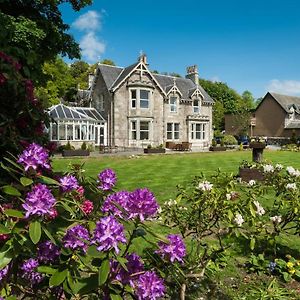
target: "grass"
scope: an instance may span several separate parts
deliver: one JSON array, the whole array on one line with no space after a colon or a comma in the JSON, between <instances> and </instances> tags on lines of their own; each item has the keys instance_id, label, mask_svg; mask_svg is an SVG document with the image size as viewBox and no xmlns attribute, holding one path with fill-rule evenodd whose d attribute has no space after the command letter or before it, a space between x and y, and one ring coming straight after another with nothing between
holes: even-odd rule
<instances>
[{"instance_id":1,"label":"grass","mask_svg":"<svg viewBox=\"0 0 300 300\"><path fill-rule=\"evenodd\" d=\"M133 190L137 188L146 187L150 189L155 195L160 203L172 198L176 195L176 184L184 185L197 175L202 172L208 177L212 175L218 168L225 172L237 174L239 165L244 160L251 161L251 151L236 151L232 152L211 153L187 153L167 155L158 155L140 156L137 158L131 158L123 156L104 156L97 158L55 158L53 161L54 170L62 172L67 171L67 167L70 163L83 164L87 175L95 178L100 171L106 168L111 168L116 172L118 179L117 190L127 189L128 190ZM264 159L269 162L280 163L286 166L292 165L296 168L300 168L300 154L296 152L272 151L264 151Z\"/></svg>"}]
</instances>

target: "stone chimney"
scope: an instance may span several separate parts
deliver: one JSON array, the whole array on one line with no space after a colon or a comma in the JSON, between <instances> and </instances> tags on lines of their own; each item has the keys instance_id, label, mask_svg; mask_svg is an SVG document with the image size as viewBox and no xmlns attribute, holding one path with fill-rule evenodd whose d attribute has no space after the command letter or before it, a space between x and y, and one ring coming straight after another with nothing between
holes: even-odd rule
<instances>
[{"instance_id":1,"label":"stone chimney","mask_svg":"<svg viewBox=\"0 0 300 300\"><path fill-rule=\"evenodd\" d=\"M187 70L187 75L185 76L187 79L191 79L197 86L199 83L198 69L197 65L195 65L187 67L186 72Z\"/></svg>"},{"instance_id":2,"label":"stone chimney","mask_svg":"<svg viewBox=\"0 0 300 300\"><path fill-rule=\"evenodd\" d=\"M140 53L139 60L138 58L139 62L142 62L146 65L148 65L147 61L147 57L146 54L141 51Z\"/></svg>"},{"instance_id":3,"label":"stone chimney","mask_svg":"<svg viewBox=\"0 0 300 300\"><path fill-rule=\"evenodd\" d=\"M94 80L95 76L93 73L89 73L88 78L88 88L91 88L92 85Z\"/></svg>"}]
</instances>

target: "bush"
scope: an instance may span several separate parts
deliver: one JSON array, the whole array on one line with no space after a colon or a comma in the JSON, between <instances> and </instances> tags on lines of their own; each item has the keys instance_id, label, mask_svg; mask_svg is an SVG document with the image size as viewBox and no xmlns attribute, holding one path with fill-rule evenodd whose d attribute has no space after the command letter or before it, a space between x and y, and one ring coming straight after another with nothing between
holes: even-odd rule
<instances>
[{"instance_id":1,"label":"bush","mask_svg":"<svg viewBox=\"0 0 300 300\"><path fill-rule=\"evenodd\" d=\"M229 145L236 145L238 144L236 138L232 135L224 135L223 141L226 146Z\"/></svg>"},{"instance_id":2,"label":"bush","mask_svg":"<svg viewBox=\"0 0 300 300\"><path fill-rule=\"evenodd\" d=\"M83 150L87 150L87 145L85 141L84 141L81 146L82 151Z\"/></svg>"}]
</instances>

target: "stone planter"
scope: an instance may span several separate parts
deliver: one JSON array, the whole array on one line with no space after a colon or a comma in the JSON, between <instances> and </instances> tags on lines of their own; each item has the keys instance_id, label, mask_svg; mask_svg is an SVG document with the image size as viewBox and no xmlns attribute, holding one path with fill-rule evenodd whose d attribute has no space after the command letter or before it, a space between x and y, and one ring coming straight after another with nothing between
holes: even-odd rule
<instances>
[{"instance_id":1,"label":"stone planter","mask_svg":"<svg viewBox=\"0 0 300 300\"><path fill-rule=\"evenodd\" d=\"M266 143L262 142L251 142L249 146L250 148L255 149L264 149L266 147Z\"/></svg>"},{"instance_id":2,"label":"stone planter","mask_svg":"<svg viewBox=\"0 0 300 300\"><path fill-rule=\"evenodd\" d=\"M220 147L216 146L211 146L210 148L209 146L209 151L226 151L227 148L223 146L218 146Z\"/></svg>"},{"instance_id":3,"label":"stone planter","mask_svg":"<svg viewBox=\"0 0 300 300\"><path fill-rule=\"evenodd\" d=\"M262 162L263 158L263 151L266 146L266 143L262 142L251 142L249 146L251 149L252 147L252 160L255 162Z\"/></svg>"},{"instance_id":4,"label":"stone planter","mask_svg":"<svg viewBox=\"0 0 300 300\"><path fill-rule=\"evenodd\" d=\"M89 150L84 150L78 149L76 150L63 150L62 155L64 157L81 156L89 156L90 154Z\"/></svg>"},{"instance_id":5,"label":"stone planter","mask_svg":"<svg viewBox=\"0 0 300 300\"><path fill-rule=\"evenodd\" d=\"M264 176L263 172L261 170L254 168L239 168L239 175L242 180L246 182L248 182L251 180L262 181L265 179Z\"/></svg>"},{"instance_id":6,"label":"stone planter","mask_svg":"<svg viewBox=\"0 0 300 300\"><path fill-rule=\"evenodd\" d=\"M157 153L164 153L166 152L165 148L145 148L144 151L144 153L148 154Z\"/></svg>"}]
</instances>

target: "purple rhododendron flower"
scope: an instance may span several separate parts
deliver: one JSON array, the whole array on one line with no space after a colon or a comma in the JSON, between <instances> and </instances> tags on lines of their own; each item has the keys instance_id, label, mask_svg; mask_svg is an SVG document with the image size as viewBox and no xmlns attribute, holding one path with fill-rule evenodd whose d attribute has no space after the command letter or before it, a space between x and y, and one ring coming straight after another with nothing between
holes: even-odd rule
<instances>
[{"instance_id":1,"label":"purple rhododendron flower","mask_svg":"<svg viewBox=\"0 0 300 300\"><path fill-rule=\"evenodd\" d=\"M104 217L99 220L96 225L96 227L94 231L93 243L97 244L98 245L97 250L100 251L107 251L113 248L115 249L116 253L119 253L118 243L120 242L122 243L126 243L126 239L124 233L124 229L123 225L118 222L113 216L107 216L109 217Z\"/></svg>"},{"instance_id":2,"label":"purple rhododendron flower","mask_svg":"<svg viewBox=\"0 0 300 300\"><path fill-rule=\"evenodd\" d=\"M66 235L63 237L64 247L73 249L74 250L79 248L86 252L88 246L86 242L84 240L90 241L89 240L90 238L88 230L81 225L77 225L73 227L68 229Z\"/></svg>"},{"instance_id":3,"label":"purple rhododendron flower","mask_svg":"<svg viewBox=\"0 0 300 300\"><path fill-rule=\"evenodd\" d=\"M22 206L26 211L26 217L29 217L31 215L37 215L42 216L50 213L54 205L55 201L56 201L51 192L47 187L46 185L40 184L36 184L32 189L32 191L27 194L25 202Z\"/></svg>"},{"instance_id":4,"label":"purple rhododendron flower","mask_svg":"<svg viewBox=\"0 0 300 300\"><path fill-rule=\"evenodd\" d=\"M33 285L40 283L43 279L43 275L40 273L35 271L36 269L39 265L38 261L35 259L31 258L27 260L26 260L21 267L22 273L22 278L26 279L27 280Z\"/></svg>"},{"instance_id":5,"label":"purple rhododendron flower","mask_svg":"<svg viewBox=\"0 0 300 300\"><path fill-rule=\"evenodd\" d=\"M136 253L126 254L126 259L128 260L126 264L127 270L126 270L116 261L111 262L111 272L113 275L113 277L124 285L129 284L133 287L134 287L134 281L138 279L139 273L143 271L144 270L144 266L142 260Z\"/></svg>"},{"instance_id":6,"label":"purple rhododendron flower","mask_svg":"<svg viewBox=\"0 0 300 300\"><path fill-rule=\"evenodd\" d=\"M60 254L60 252L59 247L54 244L50 241L47 241L40 243L38 247L38 260L44 263L54 262L58 257Z\"/></svg>"},{"instance_id":7,"label":"purple rhododendron flower","mask_svg":"<svg viewBox=\"0 0 300 300\"><path fill-rule=\"evenodd\" d=\"M186 254L186 249L185 245L183 241L179 235L175 235L171 234L167 236L169 243L167 243L160 241L158 242L159 250L155 251L155 253L160 254L162 258L166 258L172 262L172 263L176 260L180 261L178 262L183 262L183 258Z\"/></svg>"},{"instance_id":8,"label":"purple rhododendron flower","mask_svg":"<svg viewBox=\"0 0 300 300\"><path fill-rule=\"evenodd\" d=\"M136 218L138 217L143 222L146 218L151 217L155 215L159 207L155 198L153 194L146 188L143 189L138 189L131 193L127 202L127 206L126 208L129 213L129 218Z\"/></svg>"},{"instance_id":9,"label":"purple rhododendron flower","mask_svg":"<svg viewBox=\"0 0 300 300\"><path fill-rule=\"evenodd\" d=\"M7 276L9 269L9 265L7 265L7 266L1 269L0 272L0 284L2 280Z\"/></svg>"},{"instance_id":10,"label":"purple rhododendron flower","mask_svg":"<svg viewBox=\"0 0 300 300\"><path fill-rule=\"evenodd\" d=\"M98 175L100 185L98 187L104 191L110 190L115 186L116 182L116 175L114 171L110 169L106 169L99 174Z\"/></svg>"},{"instance_id":11,"label":"purple rhododendron flower","mask_svg":"<svg viewBox=\"0 0 300 300\"><path fill-rule=\"evenodd\" d=\"M165 287L162 279L157 276L155 272L151 271L148 271L143 274L139 276L137 281L135 281L135 292L139 300L155 300L160 298L164 295L165 289Z\"/></svg>"},{"instance_id":12,"label":"purple rhododendron flower","mask_svg":"<svg viewBox=\"0 0 300 300\"><path fill-rule=\"evenodd\" d=\"M17 162L21 164L25 167L25 171L28 171L31 166L35 170L39 167L49 169L51 168L49 162L49 156L47 150L45 149L41 146L35 143L32 143L27 147L19 157L19 158Z\"/></svg>"},{"instance_id":13,"label":"purple rhododendron flower","mask_svg":"<svg viewBox=\"0 0 300 300\"><path fill-rule=\"evenodd\" d=\"M128 191L120 191L109 195L105 200L102 207L102 212L109 212L116 216L121 217L123 217L123 213L114 203L118 204L120 206L126 210L127 204L130 194Z\"/></svg>"},{"instance_id":14,"label":"purple rhododendron flower","mask_svg":"<svg viewBox=\"0 0 300 300\"><path fill-rule=\"evenodd\" d=\"M63 192L69 192L78 188L79 188L79 185L77 180L75 176L71 175L67 175L63 177L59 179L59 181L61 185L61 188Z\"/></svg>"}]
</instances>

